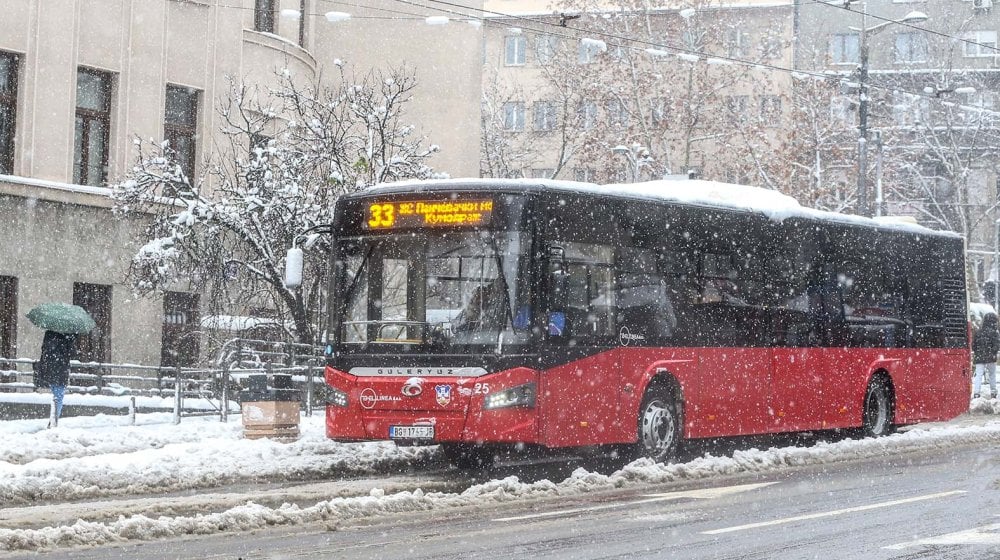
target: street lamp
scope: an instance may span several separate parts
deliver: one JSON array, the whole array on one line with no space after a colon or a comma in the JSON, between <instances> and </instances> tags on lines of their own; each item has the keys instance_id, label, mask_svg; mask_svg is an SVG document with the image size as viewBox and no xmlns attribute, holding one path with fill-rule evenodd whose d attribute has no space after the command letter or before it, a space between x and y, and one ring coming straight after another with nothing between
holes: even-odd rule
<instances>
[{"instance_id":1,"label":"street lamp","mask_svg":"<svg viewBox=\"0 0 1000 560\"><path fill-rule=\"evenodd\" d=\"M653 161L648 149L635 143L630 146L619 145L612 148L612 152L617 155L621 155L625 157L629 163L631 174L631 183L639 182L641 175L641 170L643 166L648 165Z\"/></svg>"},{"instance_id":2,"label":"street lamp","mask_svg":"<svg viewBox=\"0 0 1000 560\"><path fill-rule=\"evenodd\" d=\"M859 128L858 151L858 177L857 181L858 213L864 216L871 216L871 210L869 206L866 179L867 164L868 106L867 77L868 79L869 52L868 37L893 24L902 24L906 25L924 22L928 19L927 15L918 11L911 12L899 20L889 20L870 27L866 26L867 18L867 6L865 2L862 13L862 28L849 27L849 29L859 32Z\"/></svg>"}]
</instances>

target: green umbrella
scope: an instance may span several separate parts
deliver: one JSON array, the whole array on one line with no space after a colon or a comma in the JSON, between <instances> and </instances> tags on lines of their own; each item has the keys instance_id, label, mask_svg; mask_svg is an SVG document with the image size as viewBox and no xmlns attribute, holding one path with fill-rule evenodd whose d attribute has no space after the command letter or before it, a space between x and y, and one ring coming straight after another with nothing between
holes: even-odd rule
<instances>
[{"instance_id":1,"label":"green umbrella","mask_svg":"<svg viewBox=\"0 0 1000 560\"><path fill-rule=\"evenodd\" d=\"M86 310L79 306L58 302L51 302L42 304L34 308L27 314L27 318L35 325L43 329L55 331L64 334L83 334L95 329L96 323Z\"/></svg>"}]
</instances>

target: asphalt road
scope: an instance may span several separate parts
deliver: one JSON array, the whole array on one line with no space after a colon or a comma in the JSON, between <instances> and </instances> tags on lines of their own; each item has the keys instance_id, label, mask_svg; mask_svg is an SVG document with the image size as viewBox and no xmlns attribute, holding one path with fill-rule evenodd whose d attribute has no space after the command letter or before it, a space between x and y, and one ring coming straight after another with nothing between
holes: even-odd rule
<instances>
[{"instance_id":1,"label":"asphalt road","mask_svg":"<svg viewBox=\"0 0 1000 560\"><path fill-rule=\"evenodd\" d=\"M768 476L742 476L590 494L571 499L530 501L494 506L391 516L348 526L308 525L245 533L158 541L115 547L57 551L41 555L47 558L251 559L334 558L356 559L487 558L491 560L541 558L802 559L1000 559L1000 450L958 447L941 450L788 470Z\"/></svg>"}]
</instances>

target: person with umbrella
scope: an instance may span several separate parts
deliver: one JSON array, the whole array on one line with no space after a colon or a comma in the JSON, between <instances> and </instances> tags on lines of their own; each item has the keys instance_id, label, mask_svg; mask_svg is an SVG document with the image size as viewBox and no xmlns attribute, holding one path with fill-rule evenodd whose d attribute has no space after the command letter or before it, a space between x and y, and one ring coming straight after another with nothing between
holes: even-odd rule
<instances>
[{"instance_id":1,"label":"person with umbrella","mask_svg":"<svg viewBox=\"0 0 1000 560\"><path fill-rule=\"evenodd\" d=\"M43 340L40 358L36 365L36 386L50 388L53 395L53 405L51 410L49 427L55 427L61 414L64 394L69 378L70 361L75 354L76 335L91 331L97 324L83 308L73 305L58 303L47 303L34 308L26 315L33 324L46 330Z\"/></svg>"},{"instance_id":2,"label":"person with umbrella","mask_svg":"<svg viewBox=\"0 0 1000 560\"><path fill-rule=\"evenodd\" d=\"M65 391L69 379L70 361L75 355L75 345L76 335L47 330L44 335L37 373L36 382L37 387L50 387L53 397L53 410L50 416L50 427L56 426L61 413Z\"/></svg>"}]
</instances>

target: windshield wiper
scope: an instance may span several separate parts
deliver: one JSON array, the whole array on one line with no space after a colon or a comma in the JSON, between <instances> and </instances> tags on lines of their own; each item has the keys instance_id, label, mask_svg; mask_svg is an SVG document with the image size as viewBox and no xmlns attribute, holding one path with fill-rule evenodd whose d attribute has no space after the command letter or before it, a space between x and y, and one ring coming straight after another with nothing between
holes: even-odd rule
<instances>
[{"instance_id":1,"label":"windshield wiper","mask_svg":"<svg viewBox=\"0 0 1000 560\"><path fill-rule=\"evenodd\" d=\"M368 248L361 262L355 272L351 283L348 287L343 298L343 305L345 308L352 299L361 277L361 273L364 269L368 261L375 249L381 245L382 241L379 240Z\"/></svg>"},{"instance_id":2,"label":"windshield wiper","mask_svg":"<svg viewBox=\"0 0 1000 560\"><path fill-rule=\"evenodd\" d=\"M494 258L495 258L498 271L498 276L505 303L505 314L504 312L505 322L500 328L501 336L503 331L509 325L512 331L514 330L514 320L511 308L511 303L509 289L504 271L503 262L495 236L490 236L490 242L492 246ZM498 339L498 348L502 345Z\"/></svg>"}]
</instances>

